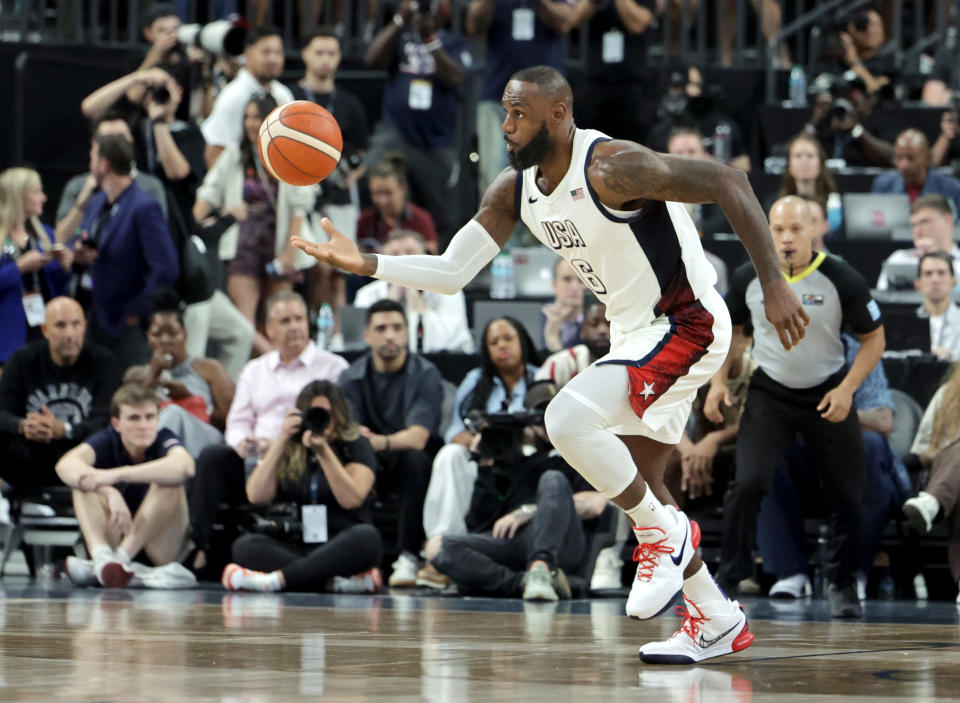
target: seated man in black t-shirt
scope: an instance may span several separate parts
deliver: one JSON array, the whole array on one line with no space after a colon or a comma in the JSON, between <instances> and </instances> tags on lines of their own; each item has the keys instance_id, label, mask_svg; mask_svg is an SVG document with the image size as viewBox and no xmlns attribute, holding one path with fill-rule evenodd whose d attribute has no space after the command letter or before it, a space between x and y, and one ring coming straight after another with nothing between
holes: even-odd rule
<instances>
[{"instance_id":1,"label":"seated man in black t-shirt","mask_svg":"<svg viewBox=\"0 0 960 703\"><path fill-rule=\"evenodd\" d=\"M86 322L82 308L72 298L58 297L47 302L42 330L44 339L26 345L16 350L7 361L0 383L0 478L19 489L60 484L54 468L58 460L85 437L107 425L110 397L120 384L121 369L117 360L109 350L91 341L85 341Z\"/></svg>"},{"instance_id":2,"label":"seated man in black t-shirt","mask_svg":"<svg viewBox=\"0 0 960 703\"><path fill-rule=\"evenodd\" d=\"M135 576L132 561L143 548L154 565L170 565L182 555L189 531L189 520L184 483L194 475L194 461L175 435L167 429L158 430L158 405L154 392L137 384L126 384L118 389L110 402L111 426L92 435L65 455L55 466L59 477L73 489L76 515L92 561L68 557L67 572L74 584L85 586L98 584L113 588L126 587ZM143 584L164 587L191 585L193 580L188 571L173 568L188 583Z\"/></svg>"}]
</instances>

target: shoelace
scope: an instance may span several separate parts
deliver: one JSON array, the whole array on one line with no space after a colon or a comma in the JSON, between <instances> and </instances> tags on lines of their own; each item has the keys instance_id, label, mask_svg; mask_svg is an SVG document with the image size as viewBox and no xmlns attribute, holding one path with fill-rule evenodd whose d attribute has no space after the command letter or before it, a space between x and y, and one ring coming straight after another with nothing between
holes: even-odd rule
<instances>
[{"instance_id":1,"label":"shoelace","mask_svg":"<svg viewBox=\"0 0 960 703\"><path fill-rule=\"evenodd\" d=\"M696 641L696 637L700 632L702 623L711 619L704 616L702 612L693 602L684 597L684 602L688 604L691 608L697 611L698 615L694 615L689 608L682 606L675 606L675 613L683 618L683 621L679 632L685 632L692 640Z\"/></svg>"},{"instance_id":2,"label":"shoelace","mask_svg":"<svg viewBox=\"0 0 960 703\"><path fill-rule=\"evenodd\" d=\"M638 544L633 553L632 560L639 563L637 574L637 580L648 581L653 577L653 571L659 563L660 555L665 554L672 554L674 549L665 544L667 538L666 537L656 542Z\"/></svg>"}]
</instances>

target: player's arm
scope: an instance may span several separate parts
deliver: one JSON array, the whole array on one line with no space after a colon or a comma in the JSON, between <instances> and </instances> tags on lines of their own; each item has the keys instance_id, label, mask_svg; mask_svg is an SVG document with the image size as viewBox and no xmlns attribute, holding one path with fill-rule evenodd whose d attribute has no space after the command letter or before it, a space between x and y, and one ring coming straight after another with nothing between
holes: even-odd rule
<instances>
[{"instance_id":1,"label":"player's arm","mask_svg":"<svg viewBox=\"0 0 960 703\"><path fill-rule=\"evenodd\" d=\"M782 276L766 218L745 174L741 171L710 161L656 153L646 147L627 141L608 141L596 145L588 172L590 183L604 204L616 209L632 209L629 204L645 200L655 200L694 203L717 202L747 250L762 286L767 317L777 330L784 348L789 349L804 336L804 327L810 321L799 301Z\"/></svg>"},{"instance_id":2,"label":"player's arm","mask_svg":"<svg viewBox=\"0 0 960 703\"><path fill-rule=\"evenodd\" d=\"M493 259L508 240L516 224L515 199L516 171L507 167L487 190L476 215L454 235L445 252L441 256L417 255L399 257L360 253L356 244L335 229L329 219L323 217L321 224L330 238L330 242L317 244L294 236L292 244L317 259L334 267L364 276L371 276L404 286L448 294L459 292L487 263Z\"/></svg>"}]
</instances>

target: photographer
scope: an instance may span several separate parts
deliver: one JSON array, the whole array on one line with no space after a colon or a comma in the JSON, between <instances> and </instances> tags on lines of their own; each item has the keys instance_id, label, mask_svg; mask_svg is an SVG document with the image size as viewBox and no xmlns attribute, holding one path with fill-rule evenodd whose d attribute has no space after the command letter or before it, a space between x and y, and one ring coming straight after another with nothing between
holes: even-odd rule
<instances>
[{"instance_id":1,"label":"photographer","mask_svg":"<svg viewBox=\"0 0 960 703\"><path fill-rule=\"evenodd\" d=\"M564 572L577 569L586 544L582 522L599 516L606 507L606 499L593 489L560 458L550 443L543 425L542 411L556 393L556 386L549 381L532 385L524 398L525 413L478 413L475 424L481 439L475 444L483 467L478 474L466 522L471 534L439 536L427 542L426 557L436 570L452 579L462 593L514 597L522 593L523 599L552 601L571 598L571 590Z\"/></svg>"},{"instance_id":2,"label":"photographer","mask_svg":"<svg viewBox=\"0 0 960 703\"><path fill-rule=\"evenodd\" d=\"M538 370L536 352L531 338L521 323L510 317L492 319L484 328L480 353L481 365L468 373L457 390L451 422L445 434L446 445L438 452L434 461L423 509L423 526L428 540L437 536L462 534L466 532L465 519L478 470L477 463L470 454L480 440L476 427L467 424L466 419L475 414L521 411L527 390ZM417 573L418 585L436 586L445 584L429 566Z\"/></svg>"},{"instance_id":3,"label":"photographer","mask_svg":"<svg viewBox=\"0 0 960 703\"><path fill-rule=\"evenodd\" d=\"M878 166L889 167L893 160L893 144L883 137L892 135L876 136L886 127L878 120L872 117L879 98L868 91L863 80L852 71L847 71L840 76L827 73L819 75L813 82L808 91L813 104L810 120L804 129L820 141L828 159L843 159L849 167Z\"/></svg>"},{"instance_id":4,"label":"photographer","mask_svg":"<svg viewBox=\"0 0 960 703\"><path fill-rule=\"evenodd\" d=\"M342 392L330 381L313 381L299 393L295 409L287 413L278 436L272 441L266 455L246 481L247 498L255 505L287 506L293 510L280 511L287 516L268 524L267 531L275 534L248 534L235 541L232 550L234 561L223 570L222 583L229 590L276 591L282 590L303 591L343 590L376 592L382 583L378 567L383 553L380 536L371 523L371 496L377 464L370 442L361 435Z\"/></svg>"}]
</instances>

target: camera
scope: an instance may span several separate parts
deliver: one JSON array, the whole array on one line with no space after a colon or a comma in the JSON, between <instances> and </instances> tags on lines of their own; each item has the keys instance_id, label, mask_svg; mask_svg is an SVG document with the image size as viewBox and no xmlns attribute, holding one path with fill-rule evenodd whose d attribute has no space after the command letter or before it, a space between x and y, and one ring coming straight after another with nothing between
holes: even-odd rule
<instances>
[{"instance_id":1,"label":"camera","mask_svg":"<svg viewBox=\"0 0 960 703\"><path fill-rule=\"evenodd\" d=\"M200 47L212 54L217 55L238 56L243 53L247 26L245 22L239 19L231 20L218 20L205 25L195 24L186 24L181 26L177 33L179 43L185 46L195 46Z\"/></svg>"},{"instance_id":2,"label":"camera","mask_svg":"<svg viewBox=\"0 0 960 703\"><path fill-rule=\"evenodd\" d=\"M158 105L163 105L168 104L171 98L171 94L166 85L161 84L159 85L153 85L146 88L147 93L151 96L153 102Z\"/></svg>"},{"instance_id":3,"label":"camera","mask_svg":"<svg viewBox=\"0 0 960 703\"><path fill-rule=\"evenodd\" d=\"M481 457L491 459L498 464L512 463L522 457L523 433L525 427L543 424L544 413L540 410L526 410L517 412L483 413L479 411L471 411L464 421L468 429L480 435L480 441L476 451Z\"/></svg>"},{"instance_id":4,"label":"camera","mask_svg":"<svg viewBox=\"0 0 960 703\"><path fill-rule=\"evenodd\" d=\"M831 99L829 115L839 121L845 121L854 110L854 106L850 98L853 91L858 90L866 93L866 85L862 78L853 71L847 71L840 75L824 73L817 76L811 83L808 89L808 97L812 103L816 103L820 97L826 95Z\"/></svg>"},{"instance_id":5,"label":"camera","mask_svg":"<svg viewBox=\"0 0 960 703\"><path fill-rule=\"evenodd\" d=\"M301 442L304 432L308 430L315 434L321 434L326 430L330 423L331 417L330 413L327 409L320 407L311 407L301 415L301 427L294 437L296 441Z\"/></svg>"},{"instance_id":6,"label":"camera","mask_svg":"<svg viewBox=\"0 0 960 703\"><path fill-rule=\"evenodd\" d=\"M299 516L299 511L296 505L287 504L270 507L268 514L263 515L253 512L246 513L243 522L244 528L249 532L266 535L284 541L298 540L302 533L302 523Z\"/></svg>"}]
</instances>

